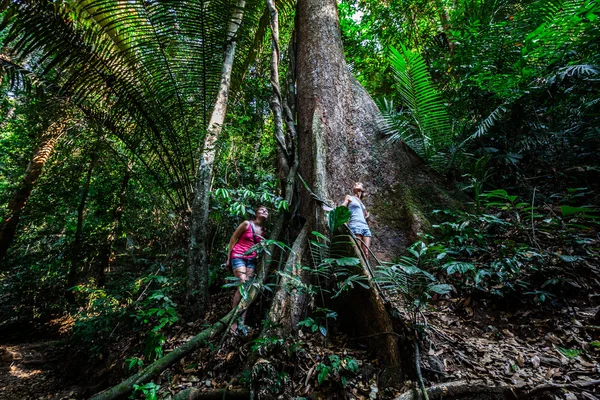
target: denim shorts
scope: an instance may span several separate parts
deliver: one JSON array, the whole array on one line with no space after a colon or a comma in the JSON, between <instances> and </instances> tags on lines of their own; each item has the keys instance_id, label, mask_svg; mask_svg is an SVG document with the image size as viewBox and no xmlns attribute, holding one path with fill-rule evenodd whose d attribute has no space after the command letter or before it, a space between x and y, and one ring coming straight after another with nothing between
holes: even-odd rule
<instances>
[{"instance_id":1,"label":"denim shorts","mask_svg":"<svg viewBox=\"0 0 600 400\"><path fill-rule=\"evenodd\" d=\"M365 237L371 237L372 235L370 229L350 228L353 234L358 235Z\"/></svg>"},{"instance_id":2,"label":"denim shorts","mask_svg":"<svg viewBox=\"0 0 600 400\"><path fill-rule=\"evenodd\" d=\"M232 258L231 260L231 264L232 270L234 270L241 267L245 267L251 269L255 269L256 267L256 258L249 259L237 258Z\"/></svg>"}]
</instances>

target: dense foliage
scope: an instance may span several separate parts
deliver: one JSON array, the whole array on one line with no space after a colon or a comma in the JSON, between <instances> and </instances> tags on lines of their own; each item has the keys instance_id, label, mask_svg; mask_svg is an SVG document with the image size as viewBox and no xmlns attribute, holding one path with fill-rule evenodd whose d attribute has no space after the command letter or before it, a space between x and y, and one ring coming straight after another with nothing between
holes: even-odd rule
<instances>
[{"instance_id":1,"label":"dense foliage","mask_svg":"<svg viewBox=\"0 0 600 400\"><path fill-rule=\"evenodd\" d=\"M182 316L192 184L218 83L227 24L235 8L234 2L129 2L130 7L118 7L117 1L60 1L3 2L0 29L0 219L8 220L12 198L20 189L34 155L56 120L67 121L21 210L17 230L0 270L0 321L46 318L67 312L75 319L75 342L99 354L107 351L108 344L135 331L139 336L126 360L131 370L162 355L166 330ZM437 210L431 230L392 263L378 266L379 284L411 298L415 313L434 297L462 294L553 304L586 284L590 266L598 256L598 152L600 148L600 3L591 0L501 1L344 1L339 4L340 23L348 62L353 73L379 104L383 113L382 126L390 141L403 140L452 183L461 187L472 201L461 210ZM222 265L230 232L260 204L268 205L276 214L290 211L282 199L275 161L274 121L269 108L269 46L261 3L249 0L241 30L227 120L218 141L211 195L209 253L212 290L224 284ZM331 256L332 237L315 231L311 250L317 266L315 276L338 279L337 285L302 288L312 296L341 293L364 282L351 272L358 259ZM354 359L331 356L317 366L319 384L334 378L342 382L357 372ZM317 307L299 326L325 337L336 312ZM290 39L293 16L282 1L282 42ZM257 350L282 343L255 343Z\"/></svg>"}]
</instances>

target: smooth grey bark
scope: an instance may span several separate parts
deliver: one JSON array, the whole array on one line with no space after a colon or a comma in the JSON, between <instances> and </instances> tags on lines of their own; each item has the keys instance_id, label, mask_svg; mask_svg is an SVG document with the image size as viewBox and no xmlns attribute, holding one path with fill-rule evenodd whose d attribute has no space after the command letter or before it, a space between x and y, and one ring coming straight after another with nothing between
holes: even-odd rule
<instances>
[{"instance_id":1,"label":"smooth grey bark","mask_svg":"<svg viewBox=\"0 0 600 400\"><path fill-rule=\"evenodd\" d=\"M239 27L242 22L245 0L238 0L237 5L228 28L228 43L225 50L221 74L220 86L208 126L203 146L200 150L202 152L195 181L194 195L191 212L188 265L187 309L191 316L199 317L204 311L208 302L208 257L206 248L210 195L210 187L216 150L215 145L221 133L226 115L229 90L236 45L236 35Z\"/></svg>"}]
</instances>

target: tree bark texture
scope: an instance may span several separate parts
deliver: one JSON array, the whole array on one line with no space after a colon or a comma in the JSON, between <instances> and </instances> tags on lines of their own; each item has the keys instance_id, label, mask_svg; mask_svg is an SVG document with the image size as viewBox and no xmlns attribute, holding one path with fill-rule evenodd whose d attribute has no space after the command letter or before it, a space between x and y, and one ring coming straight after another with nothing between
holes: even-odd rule
<instances>
[{"instance_id":1,"label":"tree bark texture","mask_svg":"<svg viewBox=\"0 0 600 400\"><path fill-rule=\"evenodd\" d=\"M340 203L345 194L350 194L353 182L362 181L367 191L364 202L371 215L369 222L373 235L372 249L379 260L388 261L402 252L428 224L424 212L435 206L444 206L453 202L452 197L446 193L442 179L426 166L416 154L402 143L392 146L380 133L380 112L366 91L348 71L344 56L336 0L298 0L296 28L297 36L297 98L299 165L300 174L317 197L332 205ZM376 338L371 347L376 349L387 366L388 378L397 383L403 373L410 378L414 375L414 357L410 351L402 348L405 344L399 337L407 336L405 343L411 343L409 330L394 325L383 300L371 281L371 291L356 289L351 293L351 304L343 307L347 319L352 321L358 331L354 334ZM301 213L308 220L314 219L314 226L323 233L324 212L305 190L301 195ZM366 263L363 263L365 275L369 275Z\"/></svg>"},{"instance_id":2,"label":"tree bark texture","mask_svg":"<svg viewBox=\"0 0 600 400\"><path fill-rule=\"evenodd\" d=\"M314 191L318 178L322 181L325 198L332 203L339 204L345 194L351 194L352 183L359 180L365 184L366 196L363 201L371 214L369 224L374 236L372 249L379 259L388 260L399 254L413 241L417 238L416 233L428 225L423 211L453 202L441 178L424 165L423 161L403 143L390 145L380 133L380 114L378 108L365 90L347 70L340 34L336 2L332 0L299 0L297 10L297 100L300 170L302 176ZM314 215L314 205L305 193L301 211L304 216ZM312 157L321 157L322 170L318 171ZM322 141L322 148L316 148L314 144ZM315 140L315 135L320 135L323 140Z\"/></svg>"},{"instance_id":3,"label":"tree bark texture","mask_svg":"<svg viewBox=\"0 0 600 400\"><path fill-rule=\"evenodd\" d=\"M65 115L57 121L51 124L46 130L42 136L39 144L35 151L31 160L28 165L20 185L14 193L8 204L8 212L0 228L0 266L15 236L18 224L23 210L35 186L36 181L40 177L44 166L48 160L57 142L69 127L71 119L70 115Z\"/></svg>"},{"instance_id":4,"label":"tree bark texture","mask_svg":"<svg viewBox=\"0 0 600 400\"><path fill-rule=\"evenodd\" d=\"M243 11L245 4L245 0L238 0L238 2L228 29L228 42L225 51L221 74L221 81L220 86L208 126L203 146L195 183L194 195L191 214L188 265L188 280L187 299L188 311L192 316L199 317L206 308L208 301L208 256L207 252L208 222L210 195L210 187L214 162L216 151L215 144L221 133L226 115L229 90L236 45L236 35L243 18Z\"/></svg>"}]
</instances>

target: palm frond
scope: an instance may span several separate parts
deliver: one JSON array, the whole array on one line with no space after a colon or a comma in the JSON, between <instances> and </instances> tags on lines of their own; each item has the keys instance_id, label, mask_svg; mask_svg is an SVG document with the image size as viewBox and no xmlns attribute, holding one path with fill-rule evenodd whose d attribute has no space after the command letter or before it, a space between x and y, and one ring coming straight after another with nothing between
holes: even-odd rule
<instances>
[{"instance_id":1,"label":"palm frond","mask_svg":"<svg viewBox=\"0 0 600 400\"><path fill-rule=\"evenodd\" d=\"M587 29L590 23L594 23L600 15L600 5L597 1L577 0L548 0L533 6L533 12L528 14L540 20L540 25L526 37L522 53L533 62L538 57L544 57L551 53L557 61L568 54L570 49L577 43L589 43L600 38L597 30ZM595 36L590 38L590 34Z\"/></svg>"},{"instance_id":2,"label":"palm frond","mask_svg":"<svg viewBox=\"0 0 600 400\"><path fill-rule=\"evenodd\" d=\"M189 196L197 150L208 121L207 112L211 109L219 85L223 51L228 39L227 28L237 3L232 0L211 0L184 2L173 0L134 0L126 2L118 0L77 0L69 2L54 2L50 0L33 0L25 2L15 0L2 3L5 10L1 16L2 43L10 52L10 60L33 73L32 77L56 86L75 103L85 108L112 126L127 126L129 143L140 143L138 150L148 152L147 159L153 161L177 192L180 205L184 206ZM247 43L256 20L262 13L264 6L259 0L249 0L246 6L246 16L242 22L243 32L239 31L237 41ZM5 70L17 71L9 67L7 59L2 61Z\"/></svg>"},{"instance_id":3,"label":"palm frond","mask_svg":"<svg viewBox=\"0 0 600 400\"><path fill-rule=\"evenodd\" d=\"M452 137L450 120L441 96L434 85L424 59L418 52L409 50L402 43L400 52L394 48L390 47L390 61L397 84L397 90L412 118L412 124L421 137L425 156L429 158L436 152L449 144Z\"/></svg>"},{"instance_id":4,"label":"palm frond","mask_svg":"<svg viewBox=\"0 0 600 400\"><path fill-rule=\"evenodd\" d=\"M502 117L507 111L507 103L503 103L494 110L484 119L480 122L475 131L467 140L468 141L487 135L490 130Z\"/></svg>"}]
</instances>

